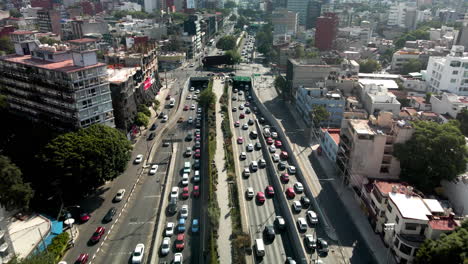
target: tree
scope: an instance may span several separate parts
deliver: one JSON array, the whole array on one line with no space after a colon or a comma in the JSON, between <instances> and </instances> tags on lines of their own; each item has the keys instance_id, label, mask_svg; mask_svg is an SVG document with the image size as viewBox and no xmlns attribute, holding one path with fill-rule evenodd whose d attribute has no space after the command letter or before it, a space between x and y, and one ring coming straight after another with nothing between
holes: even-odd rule
<instances>
[{"instance_id":1,"label":"tree","mask_svg":"<svg viewBox=\"0 0 468 264\"><path fill-rule=\"evenodd\" d=\"M379 62L375 60L370 59L364 60L359 61L359 67L360 65L359 72L366 73L372 73L381 70L381 66Z\"/></svg>"},{"instance_id":2,"label":"tree","mask_svg":"<svg viewBox=\"0 0 468 264\"><path fill-rule=\"evenodd\" d=\"M143 113L142 112L138 112L135 119L134 123L138 126L140 127L142 126L147 127L149 123L149 117Z\"/></svg>"},{"instance_id":3,"label":"tree","mask_svg":"<svg viewBox=\"0 0 468 264\"><path fill-rule=\"evenodd\" d=\"M439 186L441 180L445 180L450 181L456 178L460 173L465 172L467 159L467 152L465 139L457 125L454 121L444 124L427 121L419 121L411 124L414 126L414 132L411 138L407 142L395 144L394 155L400 162L401 171L400 178L424 192L430 193L434 187Z\"/></svg>"},{"instance_id":4,"label":"tree","mask_svg":"<svg viewBox=\"0 0 468 264\"><path fill-rule=\"evenodd\" d=\"M116 129L100 124L96 124L83 129L73 132L66 133L58 136L49 142L40 153L38 157L43 170L43 181L48 182L58 189L53 191L60 191L63 195L65 199L75 200L83 195L89 194L107 181L113 180L121 174L125 169L130 156L131 145L123 133Z\"/></svg>"},{"instance_id":5,"label":"tree","mask_svg":"<svg viewBox=\"0 0 468 264\"><path fill-rule=\"evenodd\" d=\"M8 36L4 36L0 38L0 54L3 53L7 54L11 54L15 52L13 43L12 43L10 38Z\"/></svg>"},{"instance_id":6,"label":"tree","mask_svg":"<svg viewBox=\"0 0 468 264\"><path fill-rule=\"evenodd\" d=\"M441 234L437 240L428 239L420 246L416 254L414 261L415 264L427 264L450 263L468 263L468 223L466 220L455 231L449 234Z\"/></svg>"},{"instance_id":7,"label":"tree","mask_svg":"<svg viewBox=\"0 0 468 264\"><path fill-rule=\"evenodd\" d=\"M245 17L241 15L240 15L237 20L237 22L235 26L233 27L236 29L244 30L244 26L248 26L250 24L249 20Z\"/></svg>"},{"instance_id":8,"label":"tree","mask_svg":"<svg viewBox=\"0 0 468 264\"><path fill-rule=\"evenodd\" d=\"M315 42L314 38L310 38L306 40L306 46L307 48L311 48L315 46Z\"/></svg>"},{"instance_id":9,"label":"tree","mask_svg":"<svg viewBox=\"0 0 468 264\"><path fill-rule=\"evenodd\" d=\"M28 209L30 201L34 195L34 192L31 187L29 183L23 183L22 173L18 167L10 161L8 157L0 155L0 204L8 210L17 209Z\"/></svg>"},{"instance_id":10,"label":"tree","mask_svg":"<svg viewBox=\"0 0 468 264\"><path fill-rule=\"evenodd\" d=\"M228 1L224 3L224 8L229 9L236 8L237 6L237 4L233 1Z\"/></svg>"},{"instance_id":11,"label":"tree","mask_svg":"<svg viewBox=\"0 0 468 264\"><path fill-rule=\"evenodd\" d=\"M229 35L228 36L224 36L218 40L216 46L218 49L227 50L231 50L235 48L236 46L236 37Z\"/></svg>"},{"instance_id":12,"label":"tree","mask_svg":"<svg viewBox=\"0 0 468 264\"><path fill-rule=\"evenodd\" d=\"M331 114L327 111L325 106L323 105L315 105L311 111L310 113L313 124L315 128L319 128L321 123L329 119L330 115Z\"/></svg>"},{"instance_id":13,"label":"tree","mask_svg":"<svg viewBox=\"0 0 468 264\"><path fill-rule=\"evenodd\" d=\"M303 46L301 45L297 45L295 48L294 58L301 58L305 57L306 53L305 55L305 50Z\"/></svg>"},{"instance_id":14,"label":"tree","mask_svg":"<svg viewBox=\"0 0 468 264\"><path fill-rule=\"evenodd\" d=\"M283 96L288 97L289 97L289 87L287 81L283 76L279 75L275 78L274 84L275 88L279 90Z\"/></svg>"},{"instance_id":15,"label":"tree","mask_svg":"<svg viewBox=\"0 0 468 264\"><path fill-rule=\"evenodd\" d=\"M160 105L160 101L156 99L154 99L153 102L153 109L157 112L159 109Z\"/></svg>"},{"instance_id":16,"label":"tree","mask_svg":"<svg viewBox=\"0 0 468 264\"><path fill-rule=\"evenodd\" d=\"M17 9L10 9L9 12L10 12L10 16L13 17L18 18L23 16L19 10Z\"/></svg>"},{"instance_id":17,"label":"tree","mask_svg":"<svg viewBox=\"0 0 468 264\"><path fill-rule=\"evenodd\" d=\"M460 129L464 136L467 137L468 137L468 109L464 108L457 114L456 119L459 121L460 125Z\"/></svg>"},{"instance_id":18,"label":"tree","mask_svg":"<svg viewBox=\"0 0 468 264\"><path fill-rule=\"evenodd\" d=\"M59 40L55 40L55 39L44 36L45 37L40 37L39 40L41 44L45 44L52 45L60 43L60 41Z\"/></svg>"},{"instance_id":19,"label":"tree","mask_svg":"<svg viewBox=\"0 0 468 264\"><path fill-rule=\"evenodd\" d=\"M422 63L417 59L411 59L402 65L401 71L400 69L400 74L405 75L406 75L412 72L417 72L421 71L422 67Z\"/></svg>"},{"instance_id":20,"label":"tree","mask_svg":"<svg viewBox=\"0 0 468 264\"><path fill-rule=\"evenodd\" d=\"M216 101L216 97L212 90L207 88L208 89L204 89L200 94L199 99L199 104L205 109L211 108L215 103Z\"/></svg>"},{"instance_id":21,"label":"tree","mask_svg":"<svg viewBox=\"0 0 468 264\"><path fill-rule=\"evenodd\" d=\"M234 50L229 50L225 52L225 56L226 55L230 57L231 65L239 64L241 61L241 57L238 51Z\"/></svg>"},{"instance_id":22,"label":"tree","mask_svg":"<svg viewBox=\"0 0 468 264\"><path fill-rule=\"evenodd\" d=\"M188 17L188 14L183 13L179 12L175 12L171 14L173 15L172 16L173 20L181 22L185 21Z\"/></svg>"},{"instance_id":23,"label":"tree","mask_svg":"<svg viewBox=\"0 0 468 264\"><path fill-rule=\"evenodd\" d=\"M137 111L142 113L148 117L151 117L151 112L146 105L142 104L141 104L137 106Z\"/></svg>"}]
</instances>

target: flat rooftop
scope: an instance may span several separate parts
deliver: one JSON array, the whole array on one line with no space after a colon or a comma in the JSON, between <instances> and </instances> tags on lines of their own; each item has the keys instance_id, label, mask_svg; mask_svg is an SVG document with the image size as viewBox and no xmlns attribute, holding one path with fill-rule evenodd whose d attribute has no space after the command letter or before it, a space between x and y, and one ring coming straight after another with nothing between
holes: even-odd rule
<instances>
[{"instance_id":1,"label":"flat rooftop","mask_svg":"<svg viewBox=\"0 0 468 264\"><path fill-rule=\"evenodd\" d=\"M8 55L0 58L2 60L14 63L29 65L29 66L41 68L49 70L64 72L69 73L86 69L90 69L92 68L105 66L106 64L102 63L98 63L94 65L87 66L85 67L75 66L72 59L62 61L58 62L51 62L32 58L31 55Z\"/></svg>"},{"instance_id":2,"label":"flat rooftop","mask_svg":"<svg viewBox=\"0 0 468 264\"><path fill-rule=\"evenodd\" d=\"M349 121L352 127L358 134L365 135L374 135L376 134L373 129L368 125L369 121L367 120L362 120L354 119Z\"/></svg>"},{"instance_id":3,"label":"flat rooftop","mask_svg":"<svg viewBox=\"0 0 468 264\"><path fill-rule=\"evenodd\" d=\"M420 197L398 193L389 193L389 197L391 201L395 204L401 215L405 218L425 221L429 220L428 216L433 215L426 206L425 202Z\"/></svg>"},{"instance_id":4,"label":"flat rooftop","mask_svg":"<svg viewBox=\"0 0 468 264\"><path fill-rule=\"evenodd\" d=\"M107 71L109 78L110 79L108 79L110 83L120 83L124 82L132 75L136 72L137 68L138 67L125 67L118 69L108 68Z\"/></svg>"},{"instance_id":5,"label":"flat rooftop","mask_svg":"<svg viewBox=\"0 0 468 264\"><path fill-rule=\"evenodd\" d=\"M359 83L364 84L362 85L373 84L387 88L388 90L397 89L398 89L398 85L394 80L386 79L371 79L363 78L359 77Z\"/></svg>"},{"instance_id":6,"label":"flat rooftop","mask_svg":"<svg viewBox=\"0 0 468 264\"><path fill-rule=\"evenodd\" d=\"M8 226L8 230L10 238L13 242L14 251L18 256L20 258L24 258L28 256L39 244L42 240L41 236L46 237L49 233L51 229L51 223L49 219L40 215L33 215L24 221L18 220L14 217L10 218L11 222Z\"/></svg>"}]
</instances>

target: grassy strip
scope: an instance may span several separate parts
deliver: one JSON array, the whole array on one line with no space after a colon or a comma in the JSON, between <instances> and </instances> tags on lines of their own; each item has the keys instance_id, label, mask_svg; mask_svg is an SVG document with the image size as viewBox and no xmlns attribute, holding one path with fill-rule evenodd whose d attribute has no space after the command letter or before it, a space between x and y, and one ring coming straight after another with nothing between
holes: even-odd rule
<instances>
[{"instance_id":1,"label":"grassy strip","mask_svg":"<svg viewBox=\"0 0 468 264\"><path fill-rule=\"evenodd\" d=\"M231 217L233 234L232 247L233 247L232 254L232 263L239 264L245 263L245 254L244 247L250 247L250 236L242 232L242 222L239 208L238 189L236 184L229 184L229 202L231 209ZM224 142L224 150L226 159L225 163L227 175L229 181L235 181L236 174L235 174L233 150L231 138L232 138L232 132L230 128L229 110L227 106L229 98L228 93L229 86L226 82L223 95L220 99L221 108L224 118L222 122L222 126Z\"/></svg>"},{"instance_id":2,"label":"grassy strip","mask_svg":"<svg viewBox=\"0 0 468 264\"><path fill-rule=\"evenodd\" d=\"M218 176L216 167L213 162L216 149L216 117L215 108L216 100L214 100L215 97L212 90L213 82L211 79L207 88L207 93L211 93L209 97L214 99L207 102L208 132L208 155L210 164L208 166L209 187L208 210L208 215L211 229L209 241L210 259L210 263L213 264L219 263L218 256L218 252L216 240L218 237L219 222L220 214L220 209L217 201L216 192L216 187L218 180Z\"/></svg>"}]
</instances>

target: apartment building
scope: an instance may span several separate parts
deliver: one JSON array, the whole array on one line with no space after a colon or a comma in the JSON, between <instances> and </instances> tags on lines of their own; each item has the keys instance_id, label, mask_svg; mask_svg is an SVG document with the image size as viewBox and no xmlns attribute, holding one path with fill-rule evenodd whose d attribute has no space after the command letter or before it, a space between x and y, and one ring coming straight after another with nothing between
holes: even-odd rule
<instances>
[{"instance_id":1,"label":"apartment building","mask_svg":"<svg viewBox=\"0 0 468 264\"><path fill-rule=\"evenodd\" d=\"M69 41L69 46L63 44L54 46L42 45L35 37L34 33L30 31L16 31L10 35L15 47L16 54L0 57L0 83L4 88L0 92L5 95L11 112L32 120L47 123L59 129L70 130L99 123L114 127L114 119L110 92L106 69L106 65L97 61L95 39L80 39Z\"/></svg>"},{"instance_id":2,"label":"apartment building","mask_svg":"<svg viewBox=\"0 0 468 264\"><path fill-rule=\"evenodd\" d=\"M450 54L445 57L430 57L427 68L425 72L426 76L426 81L429 87L432 92L449 92L457 95L468 96L468 53L464 52L464 47L453 45Z\"/></svg>"},{"instance_id":3,"label":"apartment building","mask_svg":"<svg viewBox=\"0 0 468 264\"><path fill-rule=\"evenodd\" d=\"M321 51L332 50L337 34L339 20L337 15L334 13L324 13L323 15L317 18L316 23L316 27L315 44L317 48Z\"/></svg>"},{"instance_id":4,"label":"apartment building","mask_svg":"<svg viewBox=\"0 0 468 264\"><path fill-rule=\"evenodd\" d=\"M393 155L394 144L406 142L412 135L414 130L410 123L402 120L394 120L392 114L388 112L380 112L378 117L370 116L369 120L347 119L343 121L341 129L339 149L337 157L337 164L344 175L346 182L354 186L360 187L370 179L374 179L395 180L399 178L400 170L400 163Z\"/></svg>"},{"instance_id":5,"label":"apartment building","mask_svg":"<svg viewBox=\"0 0 468 264\"><path fill-rule=\"evenodd\" d=\"M321 127L334 127L339 128L342 120L345 107L345 98L339 90L328 90L325 86L325 82L318 82L313 88L300 86L296 93L295 104L296 108L303 118L304 122L309 126L314 126L310 113L317 107L323 105L330 114L329 118L320 124Z\"/></svg>"},{"instance_id":6,"label":"apartment building","mask_svg":"<svg viewBox=\"0 0 468 264\"><path fill-rule=\"evenodd\" d=\"M297 31L298 23L298 14L294 12L288 10L284 8L283 8L273 11L272 16L273 31L274 35L295 35Z\"/></svg>"},{"instance_id":7,"label":"apartment building","mask_svg":"<svg viewBox=\"0 0 468 264\"><path fill-rule=\"evenodd\" d=\"M438 200L432 199L426 199L420 196L412 187L402 183L377 180L362 186L360 197L367 210L371 224L376 232L383 234L385 243L389 246L395 257L398 263L412 263L413 260L420 245L427 239L437 239L442 233L446 233L454 230L460 224L454 219L454 215L449 213L450 210L444 209Z\"/></svg>"},{"instance_id":8,"label":"apartment building","mask_svg":"<svg viewBox=\"0 0 468 264\"><path fill-rule=\"evenodd\" d=\"M384 111L393 113L394 116L399 114L401 105L394 94L389 92L387 88L383 86L374 84L365 84L359 83L358 88L359 93L360 91L360 97L364 107L369 114L370 115L377 115L379 112Z\"/></svg>"},{"instance_id":9,"label":"apartment building","mask_svg":"<svg viewBox=\"0 0 468 264\"><path fill-rule=\"evenodd\" d=\"M443 114L455 119L460 111L464 109L468 109L468 96L459 96L455 94L449 93L444 93L440 95L431 95L430 102L432 106L432 111L439 114Z\"/></svg>"},{"instance_id":10,"label":"apartment building","mask_svg":"<svg viewBox=\"0 0 468 264\"><path fill-rule=\"evenodd\" d=\"M320 151L321 155L325 155L328 159L334 162L336 162L336 156L338 152L338 148L340 140L340 129L334 128L322 128L321 131L322 132L320 136Z\"/></svg>"},{"instance_id":11,"label":"apartment building","mask_svg":"<svg viewBox=\"0 0 468 264\"><path fill-rule=\"evenodd\" d=\"M46 32L44 33L51 32L58 35L62 34L61 33L60 16L60 11L52 9L41 9L37 11L37 25L40 32Z\"/></svg>"},{"instance_id":12,"label":"apartment building","mask_svg":"<svg viewBox=\"0 0 468 264\"><path fill-rule=\"evenodd\" d=\"M396 72L400 71L404 64L408 62L409 60L414 59L419 59L422 54L423 53L416 49L403 48L403 49L396 51L393 55L391 65L391 70L395 72Z\"/></svg>"}]
</instances>

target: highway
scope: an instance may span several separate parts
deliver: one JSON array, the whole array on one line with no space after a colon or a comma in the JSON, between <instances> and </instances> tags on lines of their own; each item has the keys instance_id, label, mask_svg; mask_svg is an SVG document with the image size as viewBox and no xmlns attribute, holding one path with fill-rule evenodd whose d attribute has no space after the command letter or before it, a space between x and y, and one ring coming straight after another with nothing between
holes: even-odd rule
<instances>
[{"instance_id":1,"label":"highway","mask_svg":"<svg viewBox=\"0 0 468 264\"><path fill-rule=\"evenodd\" d=\"M280 214L277 206L278 200L274 197L279 194L277 192L273 198L268 197L263 205L258 204L255 197L253 199L245 201L248 213L249 225L252 241L254 244L255 238L263 238L263 231L266 225L273 225L276 216ZM239 121L241 126L234 128L233 135L235 139L242 137L245 141L241 144L236 144L236 150L234 151L235 159L239 159L242 152L246 152L246 159L240 161L241 166L240 171L249 166L252 161L257 161L261 158L264 158L261 150L254 150L249 153L246 149L247 144L254 144L260 140L250 138L249 133L256 130L254 125L250 125L246 131L241 127L247 123L249 119L254 119L253 114L246 114L244 119L239 119L240 113L245 113L245 110L239 110L239 106L245 103L244 97L237 94L232 95L239 98L239 100L231 102L232 106L237 108L238 110L232 113L233 117L233 122ZM283 263L290 254L289 247L283 246L290 244L286 234L282 233L277 230L277 234L272 244L265 240L266 250L264 259L255 258L256 263ZM248 187L252 187L256 196L257 192L265 192L265 188L270 184L266 168L259 168L258 171L251 173L250 178L243 177L243 183L239 189L240 194L243 194L241 199L246 199L245 193Z\"/></svg>"}]
</instances>

